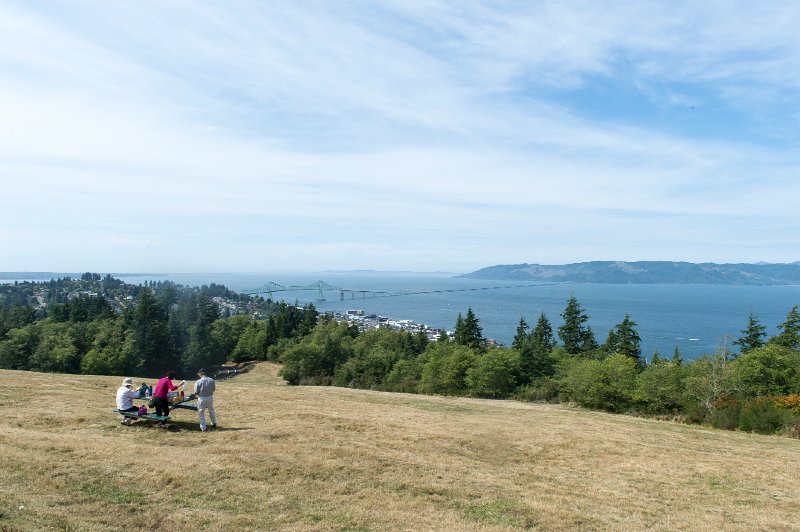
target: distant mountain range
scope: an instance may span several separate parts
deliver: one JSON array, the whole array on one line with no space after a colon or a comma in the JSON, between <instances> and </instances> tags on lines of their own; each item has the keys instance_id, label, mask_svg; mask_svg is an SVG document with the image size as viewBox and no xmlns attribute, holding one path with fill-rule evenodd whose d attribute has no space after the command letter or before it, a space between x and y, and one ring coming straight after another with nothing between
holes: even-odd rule
<instances>
[{"instance_id":1,"label":"distant mountain range","mask_svg":"<svg viewBox=\"0 0 800 532\"><path fill-rule=\"evenodd\" d=\"M758 263L754 264L725 264L658 261L593 261L589 262L559 265L521 264L492 266L459 276L465 278L497 280L603 283L624 284L713 284L736 285L789 285L800 284L800 262L781 264Z\"/></svg>"}]
</instances>

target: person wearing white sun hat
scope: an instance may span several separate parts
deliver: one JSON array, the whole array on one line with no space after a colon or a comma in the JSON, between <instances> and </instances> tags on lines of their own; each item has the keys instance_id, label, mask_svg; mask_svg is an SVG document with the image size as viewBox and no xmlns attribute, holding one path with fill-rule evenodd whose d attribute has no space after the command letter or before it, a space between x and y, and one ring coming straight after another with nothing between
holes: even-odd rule
<instances>
[{"instance_id":1,"label":"person wearing white sun hat","mask_svg":"<svg viewBox=\"0 0 800 532\"><path fill-rule=\"evenodd\" d=\"M129 412L138 411L137 407L133 405L133 400L139 396L138 392L131 389L133 382L133 378L125 378L117 391L116 397L117 409L121 412ZM131 419L124 416L120 424L126 425L130 425Z\"/></svg>"}]
</instances>

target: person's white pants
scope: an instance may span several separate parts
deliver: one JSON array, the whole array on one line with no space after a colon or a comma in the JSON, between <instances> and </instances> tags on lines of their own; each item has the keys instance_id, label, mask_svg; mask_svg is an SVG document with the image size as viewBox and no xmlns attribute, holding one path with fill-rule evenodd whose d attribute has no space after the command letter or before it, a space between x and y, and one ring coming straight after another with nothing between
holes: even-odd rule
<instances>
[{"instance_id":1,"label":"person's white pants","mask_svg":"<svg viewBox=\"0 0 800 532\"><path fill-rule=\"evenodd\" d=\"M216 417L213 402L213 397L197 397L197 404L200 429L205 432L206 428L205 411L207 408L212 425L216 425Z\"/></svg>"}]
</instances>

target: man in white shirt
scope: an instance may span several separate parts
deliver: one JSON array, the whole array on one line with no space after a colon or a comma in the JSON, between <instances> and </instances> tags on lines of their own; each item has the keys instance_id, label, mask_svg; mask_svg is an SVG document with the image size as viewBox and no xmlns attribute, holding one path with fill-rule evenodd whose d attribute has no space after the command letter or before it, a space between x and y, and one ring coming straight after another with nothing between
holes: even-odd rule
<instances>
[{"instance_id":1,"label":"man in white shirt","mask_svg":"<svg viewBox=\"0 0 800 532\"><path fill-rule=\"evenodd\" d=\"M133 378L125 378L121 386L117 389L116 399L117 409L121 412L129 412L138 411L137 407L133 405L133 399L138 398L139 396L138 392L130 389L133 384ZM123 416L121 424L130 426L131 418Z\"/></svg>"},{"instance_id":2,"label":"man in white shirt","mask_svg":"<svg viewBox=\"0 0 800 532\"><path fill-rule=\"evenodd\" d=\"M194 386L194 393L197 398L197 405L200 429L204 432L206 431L205 409L207 408L211 422L211 428L215 429L217 428L215 411L213 403L213 394L215 390L215 381L206 375L206 369L199 369L197 374L198 378Z\"/></svg>"}]
</instances>

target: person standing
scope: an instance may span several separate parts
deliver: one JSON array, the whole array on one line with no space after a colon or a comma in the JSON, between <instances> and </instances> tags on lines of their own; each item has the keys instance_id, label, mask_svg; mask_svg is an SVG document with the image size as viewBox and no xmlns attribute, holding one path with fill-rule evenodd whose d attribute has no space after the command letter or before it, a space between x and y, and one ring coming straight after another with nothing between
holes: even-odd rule
<instances>
[{"instance_id":1,"label":"person standing","mask_svg":"<svg viewBox=\"0 0 800 532\"><path fill-rule=\"evenodd\" d=\"M168 392L177 390L178 386L173 385L172 380L176 378L176 374L172 371L169 371L167 376L160 378L153 390L152 396L157 415L162 416L169 416L169 411ZM164 428L167 426L163 421L158 423L159 428ZM185 380L178 384L179 386L185 384Z\"/></svg>"},{"instance_id":2,"label":"person standing","mask_svg":"<svg viewBox=\"0 0 800 532\"><path fill-rule=\"evenodd\" d=\"M133 405L133 399L138 398L139 396L138 392L131 390L131 386L133 385L133 378L125 378L116 393L116 402L118 411L123 412L133 412L138 411L137 407ZM132 420L128 417L123 416L121 424L126 425L130 425Z\"/></svg>"},{"instance_id":3,"label":"person standing","mask_svg":"<svg viewBox=\"0 0 800 532\"><path fill-rule=\"evenodd\" d=\"M206 374L206 370L201 368L197 371L198 379L195 383L194 388L194 393L197 398L197 405L200 429L205 433L206 429L205 411L207 408L211 422L211 428L215 429L217 428L215 411L213 403L213 394L215 390L215 381Z\"/></svg>"}]
</instances>

